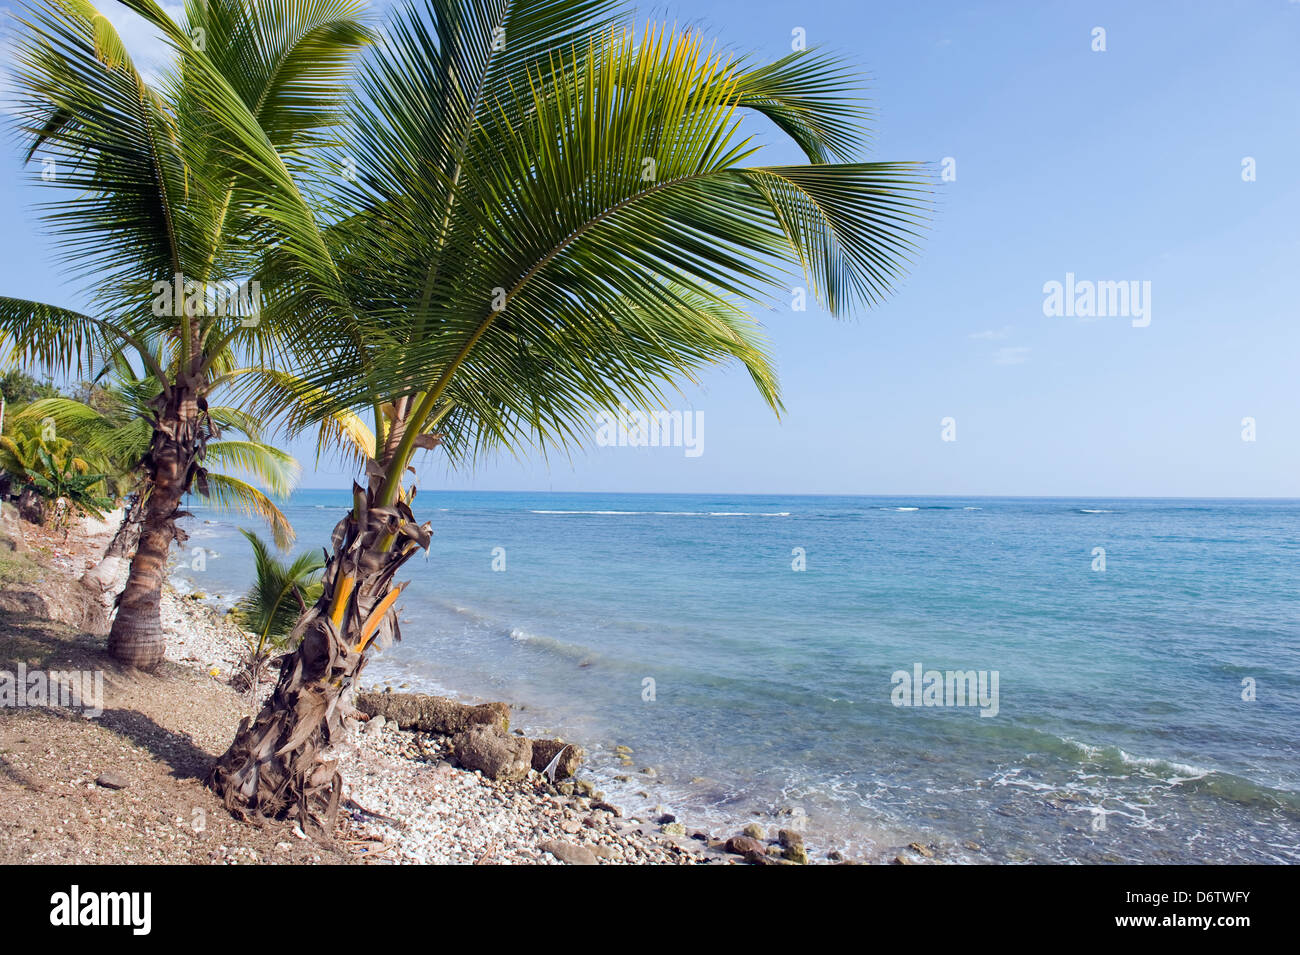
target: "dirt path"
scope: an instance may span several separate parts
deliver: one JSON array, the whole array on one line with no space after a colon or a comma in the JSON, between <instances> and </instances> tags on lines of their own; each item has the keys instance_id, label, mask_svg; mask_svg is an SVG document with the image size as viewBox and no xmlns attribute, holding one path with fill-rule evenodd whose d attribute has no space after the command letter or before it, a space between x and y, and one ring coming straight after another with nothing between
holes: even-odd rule
<instances>
[{"instance_id":1,"label":"dirt path","mask_svg":"<svg viewBox=\"0 0 1300 955\"><path fill-rule=\"evenodd\" d=\"M342 863L356 860L340 847L324 847L296 836L291 825L273 824L260 829L234 821L201 782L212 762L233 736L232 715L241 712L242 700L229 687L201 671L166 662L155 675L120 668L103 650L103 638L90 637L64 625L0 610L0 673L64 671L101 672L103 681L103 714L92 720L76 710L53 707L3 706L0 714L0 863Z\"/></svg>"}]
</instances>

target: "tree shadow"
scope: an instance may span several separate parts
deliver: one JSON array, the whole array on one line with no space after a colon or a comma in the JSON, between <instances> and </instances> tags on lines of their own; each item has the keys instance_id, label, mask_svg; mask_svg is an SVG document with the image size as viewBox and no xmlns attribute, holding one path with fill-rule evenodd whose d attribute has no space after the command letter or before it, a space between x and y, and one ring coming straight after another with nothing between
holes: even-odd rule
<instances>
[{"instance_id":1,"label":"tree shadow","mask_svg":"<svg viewBox=\"0 0 1300 955\"><path fill-rule=\"evenodd\" d=\"M177 732L162 726L140 711L126 709L106 709L96 721L106 728L128 739L170 767L173 778L184 780L205 781L216 758L197 744L189 734Z\"/></svg>"}]
</instances>

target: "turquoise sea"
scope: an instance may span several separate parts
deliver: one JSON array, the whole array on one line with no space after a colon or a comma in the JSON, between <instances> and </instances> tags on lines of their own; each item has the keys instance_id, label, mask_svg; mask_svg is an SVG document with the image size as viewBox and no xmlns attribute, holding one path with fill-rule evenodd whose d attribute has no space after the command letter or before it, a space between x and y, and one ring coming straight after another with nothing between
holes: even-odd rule
<instances>
[{"instance_id":1,"label":"turquoise sea","mask_svg":"<svg viewBox=\"0 0 1300 955\"><path fill-rule=\"evenodd\" d=\"M523 704L515 725L582 741L601 789L634 812L661 804L690 825L732 826L758 818L779 825L790 810L806 812L812 845L882 858L914 839L939 844L948 858L988 861L1095 862L1300 862L1300 501L850 497L424 492L416 499L417 514L435 525L431 553L408 564L402 642L371 662L365 681ZM176 568L177 582L226 605L250 583L249 551L233 520L193 503L188 545L209 552L203 571ZM995 706L896 706L896 673L923 670L997 674ZM320 547L349 503L345 492L303 491L285 508L303 546ZM633 766L620 765L613 748L631 746Z\"/></svg>"}]
</instances>

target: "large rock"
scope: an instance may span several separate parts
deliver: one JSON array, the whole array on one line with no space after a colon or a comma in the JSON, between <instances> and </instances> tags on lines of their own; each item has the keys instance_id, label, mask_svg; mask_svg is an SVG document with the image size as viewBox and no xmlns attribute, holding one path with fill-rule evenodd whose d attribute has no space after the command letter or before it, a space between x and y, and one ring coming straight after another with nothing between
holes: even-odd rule
<instances>
[{"instance_id":1,"label":"large rock","mask_svg":"<svg viewBox=\"0 0 1300 955\"><path fill-rule=\"evenodd\" d=\"M581 747L558 740L533 739L532 744L532 768L542 773L554 758L563 751L555 769L555 775L557 779L573 777L578 769L584 754Z\"/></svg>"},{"instance_id":2,"label":"large rock","mask_svg":"<svg viewBox=\"0 0 1300 955\"><path fill-rule=\"evenodd\" d=\"M736 835L727 840L725 847L726 852L739 855L746 855L753 853L761 855L765 853L765 845L757 839L744 835Z\"/></svg>"},{"instance_id":3,"label":"large rock","mask_svg":"<svg viewBox=\"0 0 1300 955\"><path fill-rule=\"evenodd\" d=\"M795 830L781 829L778 836L784 858L797 864L804 865L809 864L809 859L803 835Z\"/></svg>"},{"instance_id":4,"label":"large rock","mask_svg":"<svg viewBox=\"0 0 1300 955\"><path fill-rule=\"evenodd\" d=\"M504 732L509 729L509 706L503 702L468 705L443 697L420 694L363 692L357 695L355 703L357 709L371 717L382 715L389 721L395 722L402 730L413 730L451 736L462 733L475 725L495 725Z\"/></svg>"},{"instance_id":5,"label":"large rock","mask_svg":"<svg viewBox=\"0 0 1300 955\"><path fill-rule=\"evenodd\" d=\"M0 610L21 615L66 623L84 632L99 634L107 633L109 628L107 612L104 606L77 593L83 589L73 581L71 586L56 586L48 580L38 584L12 583L0 580Z\"/></svg>"},{"instance_id":6,"label":"large rock","mask_svg":"<svg viewBox=\"0 0 1300 955\"><path fill-rule=\"evenodd\" d=\"M548 840L540 843L539 848L550 853L565 863L572 865L597 865L598 861L592 850L582 846L555 840Z\"/></svg>"},{"instance_id":7,"label":"large rock","mask_svg":"<svg viewBox=\"0 0 1300 955\"><path fill-rule=\"evenodd\" d=\"M525 778L532 767L532 742L524 737L508 735L496 725L477 724L452 738L452 747L459 762L466 769L479 771L489 778L497 780L517 780Z\"/></svg>"},{"instance_id":8,"label":"large rock","mask_svg":"<svg viewBox=\"0 0 1300 955\"><path fill-rule=\"evenodd\" d=\"M95 782L101 787L112 790L121 790L127 788L129 782L126 777L119 773L109 771L98 776Z\"/></svg>"},{"instance_id":9,"label":"large rock","mask_svg":"<svg viewBox=\"0 0 1300 955\"><path fill-rule=\"evenodd\" d=\"M21 521L16 508L8 502L0 502L0 550L18 552L27 550Z\"/></svg>"}]
</instances>

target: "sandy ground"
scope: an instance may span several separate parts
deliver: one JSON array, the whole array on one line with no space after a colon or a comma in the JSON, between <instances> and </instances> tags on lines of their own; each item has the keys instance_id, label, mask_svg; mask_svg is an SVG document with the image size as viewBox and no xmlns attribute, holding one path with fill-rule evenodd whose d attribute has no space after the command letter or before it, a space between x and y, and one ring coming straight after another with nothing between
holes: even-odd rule
<instances>
[{"instance_id":1,"label":"sandy ground","mask_svg":"<svg viewBox=\"0 0 1300 955\"><path fill-rule=\"evenodd\" d=\"M103 652L102 642L64 625L0 611L0 670L82 670L103 672L104 712L93 720L75 711L49 707L5 707L0 722L0 863L115 863L352 862L356 856L342 842L328 848L296 836L291 826L274 823L260 829L234 820L202 782L213 759L227 746L241 702L238 694L205 672L167 661L154 675L120 668Z\"/></svg>"}]
</instances>

